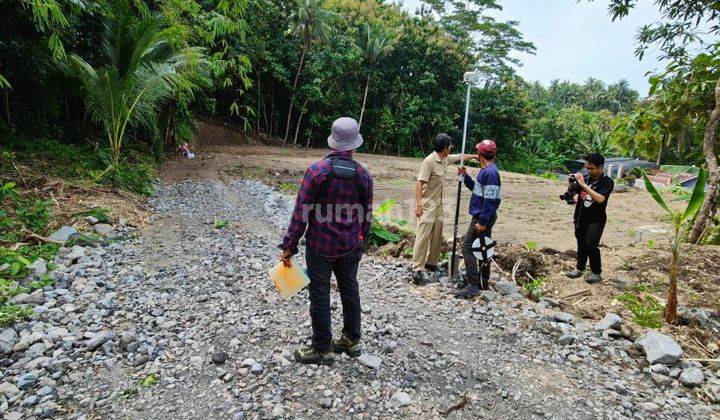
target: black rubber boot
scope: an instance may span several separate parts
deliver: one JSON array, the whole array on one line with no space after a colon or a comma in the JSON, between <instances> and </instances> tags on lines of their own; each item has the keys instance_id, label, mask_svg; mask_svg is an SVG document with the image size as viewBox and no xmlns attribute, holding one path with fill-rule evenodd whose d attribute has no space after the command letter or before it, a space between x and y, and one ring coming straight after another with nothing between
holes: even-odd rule
<instances>
[{"instance_id":1,"label":"black rubber boot","mask_svg":"<svg viewBox=\"0 0 720 420\"><path fill-rule=\"evenodd\" d=\"M412 276L412 280L415 285L422 286L426 285L430 283L430 278L426 271L415 271Z\"/></svg>"},{"instance_id":2,"label":"black rubber boot","mask_svg":"<svg viewBox=\"0 0 720 420\"><path fill-rule=\"evenodd\" d=\"M459 298L472 298L478 296L480 293L480 288L478 284L472 283L468 283L461 289L456 292L455 296Z\"/></svg>"}]
</instances>

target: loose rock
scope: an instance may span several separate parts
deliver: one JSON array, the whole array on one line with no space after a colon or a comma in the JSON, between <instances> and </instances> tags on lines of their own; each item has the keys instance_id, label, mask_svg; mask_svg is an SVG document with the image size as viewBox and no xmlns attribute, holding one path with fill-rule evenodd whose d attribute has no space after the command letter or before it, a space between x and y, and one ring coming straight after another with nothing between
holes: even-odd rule
<instances>
[{"instance_id":1,"label":"loose rock","mask_svg":"<svg viewBox=\"0 0 720 420\"><path fill-rule=\"evenodd\" d=\"M402 407L407 406L411 404L411 400L410 396L406 392L399 391L392 395L390 401L390 405L397 407Z\"/></svg>"},{"instance_id":2,"label":"loose rock","mask_svg":"<svg viewBox=\"0 0 720 420\"><path fill-rule=\"evenodd\" d=\"M668 365L675 365L683 354L682 348L671 338L654 330L651 330L641 336L636 342L645 352L648 363L653 364L660 363Z\"/></svg>"},{"instance_id":3,"label":"loose rock","mask_svg":"<svg viewBox=\"0 0 720 420\"><path fill-rule=\"evenodd\" d=\"M63 226L48 237L52 241L65 242L73 235L77 233L77 230L69 226Z\"/></svg>"},{"instance_id":4,"label":"loose rock","mask_svg":"<svg viewBox=\"0 0 720 420\"><path fill-rule=\"evenodd\" d=\"M697 368L690 368L682 371L679 377L679 381L686 387L698 387L702 385L704 381L704 375L702 370Z\"/></svg>"},{"instance_id":5,"label":"loose rock","mask_svg":"<svg viewBox=\"0 0 720 420\"><path fill-rule=\"evenodd\" d=\"M622 318L618 315L614 313L607 313L603 319L597 322L594 326L595 329L601 331L611 329L619 330L622 322Z\"/></svg>"}]
</instances>

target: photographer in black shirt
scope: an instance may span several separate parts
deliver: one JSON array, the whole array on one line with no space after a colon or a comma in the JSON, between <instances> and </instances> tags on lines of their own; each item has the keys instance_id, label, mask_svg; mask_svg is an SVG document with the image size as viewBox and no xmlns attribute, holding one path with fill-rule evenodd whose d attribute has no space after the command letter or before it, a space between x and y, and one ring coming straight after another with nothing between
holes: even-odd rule
<instances>
[{"instance_id":1,"label":"photographer in black shirt","mask_svg":"<svg viewBox=\"0 0 720 420\"><path fill-rule=\"evenodd\" d=\"M566 273L567 277L578 278L583 275L589 258L591 272L586 278L587 283L596 283L602 280L601 258L599 244L607 219L606 211L608 199L614 188L614 183L612 179L603 173L603 168L605 159L600 153L590 153L585 158L585 165L588 175L584 176L578 173L571 175L569 191L560 198L564 199L577 193L577 200L573 219L577 244L577 262L576 269Z\"/></svg>"}]
</instances>

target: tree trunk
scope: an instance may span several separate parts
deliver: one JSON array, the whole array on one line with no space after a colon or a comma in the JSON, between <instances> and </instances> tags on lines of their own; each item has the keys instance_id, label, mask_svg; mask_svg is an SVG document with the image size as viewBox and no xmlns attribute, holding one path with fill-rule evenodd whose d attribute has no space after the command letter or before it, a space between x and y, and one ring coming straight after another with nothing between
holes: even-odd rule
<instances>
[{"instance_id":1,"label":"tree trunk","mask_svg":"<svg viewBox=\"0 0 720 420\"><path fill-rule=\"evenodd\" d=\"M274 128L275 119L274 116L274 84L271 89L271 93L270 116L270 123L269 136L272 138L277 131Z\"/></svg>"},{"instance_id":2,"label":"tree trunk","mask_svg":"<svg viewBox=\"0 0 720 420\"><path fill-rule=\"evenodd\" d=\"M312 133L312 125L309 127L307 140L306 144L306 148L309 148L311 143Z\"/></svg>"},{"instance_id":3,"label":"tree trunk","mask_svg":"<svg viewBox=\"0 0 720 420\"><path fill-rule=\"evenodd\" d=\"M256 131L259 135L260 131L261 117L260 113L261 103L262 103L261 96L260 72L259 68L258 67L257 76L257 82L258 102L256 116L257 116L256 125Z\"/></svg>"},{"instance_id":4,"label":"tree trunk","mask_svg":"<svg viewBox=\"0 0 720 420\"><path fill-rule=\"evenodd\" d=\"M6 89L5 94L5 101L6 115L8 126L9 127L11 127L11 119L10 108L9 97L9 93Z\"/></svg>"},{"instance_id":5,"label":"tree trunk","mask_svg":"<svg viewBox=\"0 0 720 420\"><path fill-rule=\"evenodd\" d=\"M67 121L70 121L71 119L69 105L68 96L67 98L67 93L64 93L64 100L66 115Z\"/></svg>"},{"instance_id":6,"label":"tree trunk","mask_svg":"<svg viewBox=\"0 0 720 420\"><path fill-rule=\"evenodd\" d=\"M664 152L667 135L665 132L662 136L656 164L660 167L662 160L664 156Z\"/></svg>"},{"instance_id":7,"label":"tree trunk","mask_svg":"<svg viewBox=\"0 0 720 420\"><path fill-rule=\"evenodd\" d=\"M678 257L680 245L680 228L677 226L675 234L675 240L672 253L672 259L669 277L668 297L667 300L665 317L668 324L675 324L677 319L677 279Z\"/></svg>"},{"instance_id":8,"label":"tree trunk","mask_svg":"<svg viewBox=\"0 0 720 420\"><path fill-rule=\"evenodd\" d=\"M119 161L120 147L118 144L113 144L111 150L112 148L112 163L113 165L117 165Z\"/></svg>"},{"instance_id":9,"label":"tree trunk","mask_svg":"<svg viewBox=\"0 0 720 420\"><path fill-rule=\"evenodd\" d=\"M300 109L300 113L295 131L294 137L293 144L297 144L297 140L302 118L305 112L305 108L308 101L306 100L303 104Z\"/></svg>"},{"instance_id":10,"label":"tree trunk","mask_svg":"<svg viewBox=\"0 0 720 420\"><path fill-rule=\"evenodd\" d=\"M292 92L290 92L290 103L287 118L284 140L287 141L290 128L290 124L291 120L293 107L294 103L294 95L297 85L303 66L306 53L306 49L303 47L301 52L301 56L300 61L296 75L294 80Z\"/></svg>"},{"instance_id":11,"label":"tree trunk","mask_svg":"<svg viewBox=\"0 0 720 420\"><path fill-rule=\"evenodd\" d=\"M700 240L701 236L704 231L712 209L714 200L717 200L718 188L720 181L720 174L718 170L717 158L715 155L715 144L718 124L720 121L720 79L717 80L715 88L715 106L711 113L705 130L703 142L703 149L707 166L710 183L704 202L694 224L689 238L689 242L695 244Z\"/></svg>"},{"instance_id":12,"label":"tree trunk","mask_svg":"<svg viewBox=\"0 0 720 420\"><path fill-rule=\"evenodd\" d=\"M269 128L267 111L266 100L264 96L261 96L262 100L262 110L264 122L265 129L265 133L269 135Z\"/></svg>"},{"instance_id":13,"label":"tree trunk","mask_svg":"<svg viewBox=\"0 0 720 420\"><path fill-rule=\"evenodd\" d=\"M371 75L371 71L369 71L367 77L363 100L359 120L358 122L359 128L362 126L362 122L364 113L364 109L365 109L368 92Z\"/></svg>"}]
</instances>

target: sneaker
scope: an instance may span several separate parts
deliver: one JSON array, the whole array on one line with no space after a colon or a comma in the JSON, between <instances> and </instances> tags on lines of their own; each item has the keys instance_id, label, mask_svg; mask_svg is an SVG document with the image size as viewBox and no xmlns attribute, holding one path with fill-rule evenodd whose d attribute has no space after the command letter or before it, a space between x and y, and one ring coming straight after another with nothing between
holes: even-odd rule
<instances>
[{"instance_id":1,"label":"sneaker","mask_svg":"<svg viewBox=\"0 0 720 420\"><path fill-rule=\"evenodd\" d=\"M425 270L426 270L433 273L441 271L440 270L439 266L427 264L424 266Z\"/></svg>"},{"instance_id":2,"label":"sneaker","mask_svg":"<svg viewBox=\"0 0 720 420\"><path fill-rule=\"evenodd\" d=\"M346 353L350 357L357 357L361 355L361 348L359 339L354 341L350 339L343 333L340 338L332 340L333 351L337 354Z\"/></svg>"},{"instance_id":3,"label":"sneaker","mask_svg":"<svg viewBox=\"0 0 720 420\"><path fill-rule=\"evenodd\" d=\"M421 286L428 285L426 284L430 283L430 279L428 275L425 271L414 271L412 277L413 283L416 285Z\"/></svg>"},{"instance_id":4,"label":"sneaker","mask_svg":"<svg viewBox=\"0 0 720 420\"><path fill-rule=\"evenodd\" d=\"M575 269L570 271L565 273L565 274L568 278L575 279L576 279L582 276L583 272L577 269Z\"/></svg>"},{"instance_id":5,"label":"sneaker","mask_svg":"<svg viewBox=\"0 0 720 420\"><path fill-rule=\"evenodd\" d=\"M480 289L477 284L467 283L463 288L459 290L455 293L455 297L460 298L472 298L480 294Z\"/></svg>"},{"instance_id":6,"label":"sneaker","mask_svg":"<svg viewBox=\"0 0 720 420\"><path fill-rule=\"evenodd\" d=\"M452 279L452 284L457 290L464 288L468 283L465 275L464 272L459 272L455 279Z\"/></svg>"},{"instance_id":7,"label":"sneaker","mask_svg":"<svg viewBox=\"0 0 720 420\"><path fill-rule=\"evenodd\" d=\"M602 275L600 274L590 273L585 279L586 282L590 284L592 284L600 282L602 279Z\"/></svg>"},{"instance_id":8,"label":"sneaker","mask_svg":"<svg viewBox=\"0 0 720 420\"><path fill-rule=\"evenodd\" d=\"M332 351L329 351L321 353L317 352L313 346L307 346L296 350L294 353L294 357L296 361L303 364L333 365L334 359Z\"/></svg>"}]
</instances>

